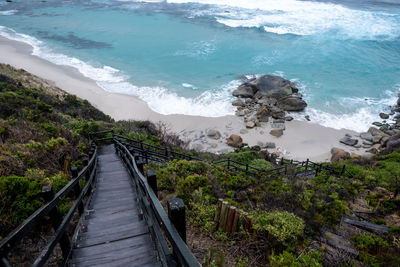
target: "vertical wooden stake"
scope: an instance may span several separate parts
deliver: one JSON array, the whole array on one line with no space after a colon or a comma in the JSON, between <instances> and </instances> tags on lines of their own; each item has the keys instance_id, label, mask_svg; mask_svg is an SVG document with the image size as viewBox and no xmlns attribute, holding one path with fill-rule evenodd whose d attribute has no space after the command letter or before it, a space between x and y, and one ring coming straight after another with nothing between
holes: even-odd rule
<instances>
[{"instance_id":1,"label":"vertical wooden stake","mask_svg":"<svg viewBox=\"0 0 400 267\"><path fill-rule=\"evenodd\" d=\"M237 232L239 224L240 212L240 210L238 209L236 209L233 222L232 227L232 231L230 232L234 233Z\"/></svg>"},{"instance_id":2,"label":"vertical wooden stake","mask_svg":"<svg viewBox=\"0 0 400 267\"><path fill-rule=\"evenodd\" d=\"M221 209L220 219L219 222L219 230L224 231L225 229L226 222L228 214L228 202L224 201L223 201Z\"/></svg>"},{"instance_id":3,"label":"vertical wooden stake","mask_svg":"<svg viewBox=\"0 0 400 267\"><path fill-rule=\"evenodd\" d=\"M219 228L218 227L219 220L220 218L221 210L223 199L218 199L218 201L216 207L216 212L214 217L215 229Z\"/></svg>"},{"instance_id":4,"label":"vertical wooden stake","mask_svg":"<svg viewBox=\"0 0 400 267\"><path fill-rule=\"evenodd\" d=\"M225 228L225 232L230 233L232 231L232 227L234 219L235 214L236 212L236 208L232 206L230 206L228 212L227 220Z\"/></svg>"}]
</instances>

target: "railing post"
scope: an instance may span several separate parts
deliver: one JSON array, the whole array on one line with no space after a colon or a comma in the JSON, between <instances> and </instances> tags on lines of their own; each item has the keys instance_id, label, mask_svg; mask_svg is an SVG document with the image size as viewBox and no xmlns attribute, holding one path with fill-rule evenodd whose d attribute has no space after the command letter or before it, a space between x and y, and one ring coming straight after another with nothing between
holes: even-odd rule
<instances>
[{"instance_id":1,"label":"railing post","mask_svg":"<svg viewBox=\"0 0 400 267\"><path fill-rule=\"evenodd\" d=\"M246 171L248 171L248 169L249 165L247 163L246 165Z\"/></svg>"},{"instance_id":2,"label":"railing post","mask_svg":"<svg viewBox=\"0 0 400 267\"><path fill-rule=\"evenodd\" d=\"M345 165L343 165L341 172L340 176L341 175L343 175L345 171Z\"/></svg>"},{"instance_id":3,"label":"railing post","mask_svg":"<svg viewBox=\"0 0 400 267\"><path fill-rule=\"evenodd\" d=\"M283 156L280 161L280 165L283 165L284 163L284 161Z\"/></svg>"},{"instance_id":4,"label":"railing post","mask_svg":"<svg viewBox=\"0 0 400 267\"><path fill-rule=\"evenodd\" d=\"M87 169L86 173L85 174L85 181L88 181L90 177L91 171L90 165ZM85 159L84 157L82 161L83 165L84 166L88 166L89 161L88 158L85 157Z\"/></svg>"},{"instance_id":5,"label":"railing post","mask_svg":"<svg viewBox=\"0 0 400 267\"><path fill-rule=\"evenodd\" d=\"M175 227L183 241L186 243L186 231L185 210L185 205L182 199L178 198L172 198L174 199L170 199L167 201L168 211L168 216L170 220Z\"/></svg>"},{"instance_id":6,"label":"railing post","mask_svg":"<svg viewBox=\"0 0 400 267\"><path fill-rule=\"evenodd\" d=\"M305 171L307 172L308 167L309 163L309 159L307 159L305 165Z\"/></svg>"},{"instance_id":7,"label":"railing post","mask_svg":"<svg viewBox=\"0 0 400 267\"><path fill-rule=\"evenodd\" d=\"M49 215L54 231L56 231L62 221L62 217L59 211L58 206L55 206L49 213ZM64 232L61 237L60 241L59 241L62 252L64 259L68 257L70 249L70 242L69 237L68 237L66 232ZM52 186L43 186L42 189L42 195L45 201L48 202L54 199L54 193L52 189Z\"/></svg>"},{"instance_id":8,"label":"railing post","mask_svg":"<svg viewBox=\"0 0 400 267\"><path fill-rule=\"evenodd\" d=\"M230 158L228 158L228 162L227 167L228 171L230 168Z\"/></svg>"},{"instance_id":9,"label":"railing post","mask_svg":"<svg viewBox=\"0 0 400 267\"><path fill-rule=\"evenodd\" d=\"M79 196L81 192L81 190L80 181L78 181L75 186L74 189L75 198L77 199ZM78 177L78 167L71 167L72 178L75 179L79 178ZM79 205L78 209L80 216L83 213L84 209L83 203L82 201Z\"/></svg>"},{"instance_id":10,"label":"railing post","mask_svg":"<svg viewBox=\"0 0 400 267\"><path fill-rule=\"evenodd\" d=\"M2 257L0 262L1 264L1 266L7 267L11 267L11 265L6 257Z\"/></svg>"},{"instance_id":11,"label":"railing post","mask_svg":"<svg viewBox=\"0 0 400 267\"><path fill-rule=\"evenodd\" d=\"M152 189L154 193L157 197L158 199L158 192L157 181L156 174L154 170L151 170L147 171L147 180L149 185Z\"/></svg>"},{"instance_id":12,"label":"railing post","mask_svg":"<svg viewBox=\"0 0 400 267\"><path fill-rule=\"evenodd\" d=\"M144 169L143 167L144 163L142 159L138 159L140 160L136 160L136 164L139 170L143 175L144 173Z\"/></svg>"}]
</instances>

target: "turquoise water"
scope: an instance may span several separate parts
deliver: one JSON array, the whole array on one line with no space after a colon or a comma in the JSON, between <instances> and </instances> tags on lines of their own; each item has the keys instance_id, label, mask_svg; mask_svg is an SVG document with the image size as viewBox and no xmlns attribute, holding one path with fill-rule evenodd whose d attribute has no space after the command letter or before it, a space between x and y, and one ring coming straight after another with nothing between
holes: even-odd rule
<instances>
[{"instance_id":1,"label":"turquoise water","mask_svg":"<svg viewBox=\"0 0 400 267\"><path fill-rule=\"evenodd\" d=\"M34 46L34 54L60 65L76 66L85 76L94 79L105 90L136 95L147 101L152 109L164 114L185 114L209 116L220 116L233 113L231 93L240 82L242 75L257 75L267 73L274 73L297 82L309 106L305 112L315 122L336 128L345 128L361 131L367 129L370 123L378 119L378 113L394 104L400 88L400 7L395 1L363 1L352 0L328 2L285 0L280 1L268 0L199 0L195 2L180 0L146 2L102 0L83 1L74 0L41 2L29 1L0 2L0 35L29 43Z\"/></svg>"}]
</instances>

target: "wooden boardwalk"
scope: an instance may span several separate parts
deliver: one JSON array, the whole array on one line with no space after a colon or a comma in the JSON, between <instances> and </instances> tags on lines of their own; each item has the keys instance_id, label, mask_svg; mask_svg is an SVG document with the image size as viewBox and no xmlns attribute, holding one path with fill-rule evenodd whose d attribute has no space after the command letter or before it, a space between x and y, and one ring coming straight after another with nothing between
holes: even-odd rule
<instances>
[{"instance_id":1,"label":"wooden boardwalk","mask_svg":"<svg viewBox=\"0 0 400 267\"><path fill-rule=\"evenodd\" d=\"M72 258L69 264L71 266L162 266L159 262L156 250L147 225L145 220L140 220L136 199L136 193L133 186L128 172L123 164L115 153L114 145L101 147L98 159L99 167L97 174L97 186L82 226L78 238L76 245L72 253Z\"/></svg>"}]
</instances>

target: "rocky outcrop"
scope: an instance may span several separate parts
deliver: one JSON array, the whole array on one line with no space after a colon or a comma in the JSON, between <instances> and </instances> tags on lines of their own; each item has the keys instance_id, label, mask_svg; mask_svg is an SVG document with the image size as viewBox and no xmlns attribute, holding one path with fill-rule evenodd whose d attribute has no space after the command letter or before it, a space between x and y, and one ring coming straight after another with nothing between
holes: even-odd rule
<instances>
[{"instance_id":1,"label":"rocky outcrop","mask_svg":"<svg viewBox=\"0 0 400 267\"><path fill-rule=\"evenodd\" d=\"M246 125L246 127L250 129L259 126L263 123L269 122L271 117L276 120L282 120L282 123L292 120L294 117L287 116L286 111L303 111L307 105L299 93L295 83L275 75L264 75L257 78L253 78L248 80L239 86L232 94L239 98L233 101L232 105L237 107L236 115L242 117Z\"/></svg>"},{"instance_id":2,"label":"rocky outcrop","mask_svg":"<svg viewBox=\"0 0 400 267\"><path fill-rule=\"evenodd\" d=\"M400 132L399 132L395 135L391 136L388 140L386 144L386 149L390 152L394 151L395 150L400 149Z\"/></svg>"}]
</instances>

